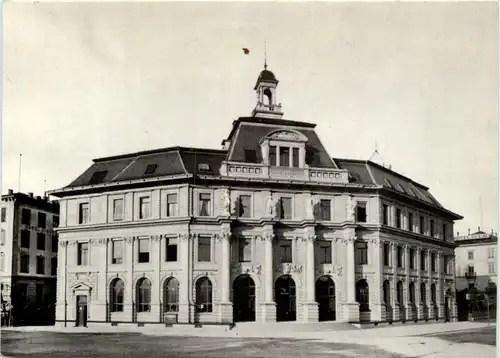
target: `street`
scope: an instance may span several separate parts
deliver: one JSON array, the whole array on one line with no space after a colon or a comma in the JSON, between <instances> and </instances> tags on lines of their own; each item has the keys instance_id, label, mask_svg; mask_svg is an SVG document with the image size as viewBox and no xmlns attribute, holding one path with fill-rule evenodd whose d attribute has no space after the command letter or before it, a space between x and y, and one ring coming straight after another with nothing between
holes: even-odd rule
<instances>
[{"instance_id":1,"label":"street","mask_svg":"<svg viewBox=\"0 0 500 358\"><path fill-rule=\"evenodd\" d=\"M475 330L473 330L445 333L426 335L424 336L438 338L451 342L456 343L474 343L490 345L496 346L496 325L491 326Z\"/></svg>"},{"instance_id":2,"label":"street","mask_svg":"<svg viewBox=\"0 0 500 358\"><path fill-rule=\"evenodd\" d=\"M401 356L368 346L338 343L330 343L310 340L234 338L209 338L187 337L149 336L138 333L104 333L84 334L49 332L29 332L3 331L1 338L1 347L3 356L12 357L99 357L105 358L112 357L188 357L192 358L239 357L260 357L264 358L279 357L308 357L312 358L335 357L341 358L348 357L395 358Z\"/></svg>"}]
</instances>

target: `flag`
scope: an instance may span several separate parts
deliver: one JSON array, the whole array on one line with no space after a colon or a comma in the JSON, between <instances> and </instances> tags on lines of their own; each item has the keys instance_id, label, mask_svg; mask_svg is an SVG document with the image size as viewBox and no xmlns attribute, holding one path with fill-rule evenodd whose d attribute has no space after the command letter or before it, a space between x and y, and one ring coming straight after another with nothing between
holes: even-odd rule
<instances>
[{"instance_id":1,"label":"flag","mask_svg":"<svg viewBox=\"0 0 500 358\"><path fill-rule=\"evenodd\" d=\"M245 55L248 55L250 52L248 48L242 48L243 51Z\"/></svg>"}]
</instances>

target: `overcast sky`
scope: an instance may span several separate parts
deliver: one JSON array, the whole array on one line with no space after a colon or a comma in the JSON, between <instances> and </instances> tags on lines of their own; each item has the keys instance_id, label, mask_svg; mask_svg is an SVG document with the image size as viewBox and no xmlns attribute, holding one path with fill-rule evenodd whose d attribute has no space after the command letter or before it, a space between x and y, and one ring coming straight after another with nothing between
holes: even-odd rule
<instances>
[{"instance_id":1,"label":"overcast sky","mask_svg":"<svg viewBox=\"0 0 500 358\"><path fill-rule=\"evenodd\" d=\"M18 189L19 153L23 153L21 191L43 195L45 179L48 189L62 188L88 168L93 158L176 145L217 148L229 132L233 119L250 114L255 104L253 85L263 65L264 41L267 40L269 67L280 81L277 93L287 119L316 123L319 134L331 157L369 159L376 142L383 159L395 170L427 186L442 204L466 218L457 223L455 231L466 232L469 226L474 232L482 222L486 230L498 229L498 11L496 3L475 2L469 3L154 3L147 4L45 3L4 3L4 21L3 194L9 188ZM241 47L247 47L252 52L245 56Z\"/></svg>"}]
</instances>

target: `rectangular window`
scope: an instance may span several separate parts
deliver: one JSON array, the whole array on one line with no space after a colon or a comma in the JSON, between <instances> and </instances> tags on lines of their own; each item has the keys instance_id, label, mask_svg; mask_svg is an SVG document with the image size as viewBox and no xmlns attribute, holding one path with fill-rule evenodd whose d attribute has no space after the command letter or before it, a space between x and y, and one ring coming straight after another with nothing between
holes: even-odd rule
<instances>
[{"instance_id":1,"label":"rectangular window","mask_svg":"<svg viewBox=\"0 0 500 358\"><path fill-rule=\"evenodd\" d=\"M251 239L245 238L243 238L239 240L239 262L250 262L251 260Z\"/></svg>"},{"instance_id":2,"label":"rectangular window","mask_svg":"<svg viewBox=\"0 0 500 358\"><path fill-rule=\"evenodd\" d=\"M30 247L30 242L31 232L28 230L21 230L21 242L20 244L21 248L25 248L29 249Z\"/></svg>"},{"instance_id":3,"label":"rectangular window","mask_svg":"<svg viewBox=\"0 0 500 358\"><path fill-rule=\"evenodd\" d=\"M489 248L488 251L488 258L495 258L495 248Z\"/></svg>"},{"instance_id":4,"label":"rectangular window","mask_svg":"<svg viewBox=\"0 0 500 358\"><path fill-rule=\"evenodd\" d=\"M290 165L290 148L286 147L281 147L279 148L280 154L280 166L283 167L289 167Z\"/></svg>"},{"instance_id":5,"label":"rectangular window","mask_svg":"<svg viewBox=\"0 0 500 358\"><path fill-rule=\"evenodd\" d=\"M58 252L58 239L57 235L52 235L51 238L51 246L52 252Z\"/></svg>"},{"instance_id":6,"label":"rectangular window","mask_svg":"<svg viewBox=\"0 0 500 358\"><path fill-rule=\"evenodd\" d=\"M149 255L150 257L149 239L139 239L138 256L138 263L148 263L150 258Z\"/></svg>"},{"instance_id":7,"label":"rectangular window","mask_svg":"<svg viewBox=\"0 0 500 358\"><path fill-rule=\"evenodd\" d=\"M112 264L123 264L123 252L124 244L123 246L124 241L122 240L113 240L112 243Z\"/></svg>"},{"instance_id":8,"label":"rectangular window","mask_svg":"<svg viewBox=\"0 0 500 358\"><path fill-rule=\"evenodd\" d=\"M29 273L29 267L30 255L28 254L23 253L20 257L20 272L23 273Z\"/></svg>"},{"instance_id":9,"label":"rectangular window","mask_svg":"<svg viewBox=\"0 0 500 358\"><path fill-rule=\"evenodd\" d=\"M85 266L89 264L88 257L89 259L89 248L88 243L78 243L78 265Z\"/></svg>"},{"instance_id":10,"label":"rectangular window","mask_svg":"<svg viewBox=\"0 0 500 358\"><path fill-rule=\"evenodd\" d=\"M211 238L209 237L199 237L198 240L198 262L210 262L211 260Z\"/></svg>"},{"instance_id":11,"label":"rectangular window","mask_svg":"<svg viewBox=\"0 0 500 358\"><path fill-rule=\"evenodd\" d=\"M80 203L79 208L79 224L85 224L89 222L89 203Z\"/></svg>"},{"instance_id":12,"label":"rectangular window","mask_svg":"<svg viewBox=\"0 0 500 358\"><path fill-rule=\"evenodd\" d=\"M389 219L389 209L388 205L384 204L383 205L383 221L383 225L388 225Z\"/></svg>"},{"instance_id":13,"label":"rectangular window","mask_svg":"<svg viewBox=\"0 0 500 358\"><path fill-rule=\"evenodd\" d=\"M402 213L401 209L397 208L396 211L396 227L400 229L402 228Z\"/></svg>"},{"instance_id":14,"label":"rectangular window","mask_svg":"<svg viewBox=\"0 0 500 358\"><path fill-rule=\"evenodd\" d=\"M51 260L51 275L53 276L57 276L57 257L52 257Z\"/></svg>"},{"instance_id":15,"label":"rectangular window","mask_svg":"<svg viewBox=\"0 0 500 358\"><path fill-rule=\"evenodd\" d=\"M468 272L469 274L473 274L475 273L474 266L470 265L468 267Z\"/></svg>"},{"instance_id":16,"label":"rectangular window","mask_svg":"<svg viewBox=\"0 0 500 358\"><path fill-rule=\"evenodd\" d=\"M331 200L325 199L321 199L319 205L319 219L323 221L331 221Z\"/></svg>"},{"instance_id":17,"label":"rectangular window","mask_svg":"<svg viewBox=\"0 0 500 358\"><path fill-rule=\"evenodd\" d=\"M239 216L247 218L251 217L251 196L249 195L240 195L239 198Z\"/></svg>"},{"instance_id":18,"label":"rectangular window","mask_svg":"<svg viewBox=\"0 0 500 358\"><path fill-rule=\"evenodd\" d=\"M277 160L276 162L277 156L276 158L277 151L277 147L275 146L270 146L269 149L269 157L270 165L272 166L276 166L277 164Z\"/></svg>"},{"instance_id":19,"label":"rectangular window","mask_svg":"<svg viewBox=\"0 0 500 358\"><path fill-rule=\"evenodd\" d=\"M356 211L356 218L358 222L366 222L367 219L366 202L357 202Z\"/></svg>"},{"instance_id":20,"label":"rectangular window","mask_svg":"<svg viewBox=\"0 0 500 358\"><path fill-rule=\"evenodd\" d=\"M37 250L45 250L46 244L46 235L43 233L37 233Z\"/></svg>"},{"instance_id":21,"label":"rectangular window","mask_svg":"<svg viewBox=\"0 0 500 358\"><path fill-rule=\"evenodd\" d=\"M357 242L356 245L356 261L357 265L367 265L368 263L368 246L366 242Z\"/></svg>"},{"instance_id":22,"label":"rectangular window","mask_svg":"<svg viewBox=\"0 0 500 358\"><path fill-rule=\"evenodd\" d=\"M332 262L332 242L330 241L320 241L319 245L320 255L319 260L321 265L322 264L331 264Z\"/></svg>"},{"instance_id":23,"label":"rectangular window","mask_svg":"<svg viewBox=\"0 0 500 358\"><path fill-rule=\"evenodd\" d=\"M293 148L292 151L292 163L293 167L299 167L299 149L297 148Z\"/></svg>"},{"instance_id":24,"label":"rectangular window","mask_svg":"<svg viewBox=\"0 0 500 358\"><path fill-rule=\"evenodd\" d=\"M1 208L1 222L6 222L6 208L4 207L5 208Z\"/></svg>"},{"instance_id":25,"label":"rectangular window","mask_svg":"<svg viewBox=\"0 0 500 358\"><path fill-rule=\"evenodd\" d=\"M175 238L167 238L166 241L166 262L176 262L177 260L177 254L178 250L177 239Z\"/></svg>"},{"instance_id":26,"label":"rectangular window","mask_svg":"<svg viewBox=\"0 0 500 358\"><path fill-rule=\"evenodd\" d=\"M423 216L420 216L419 221L420 221L419 224L419 233L423 235L425 231L425 221Z\"/></svg>"},{"instance_id":27,"label":"rectangular window","mask_svg":"<svg viewBox=\"0 0 500 358\"><path fill-rule=\"evenodd\" d=\"M398 246L397 249L397 267L399 268L403 268L404 262L404 252L402 247L400 246Z\"/></svg>"},{"instance_id":28,"label":"rectangular window","mask_svg":"<svg viewBox=\"0 0 500 358\"><path fill-rule=\"evenodd\" d=\"M42 256L37 256L36 259L36 273L39 274L45 274L45 258Z\"/></svg>"},{"instance_id":29,"label":"rectangular window","mask_svg":"<svg viewBox=\"0 0 500 358\"><path fill-rule=\"evenodd\" d=\"M280 240L279 243L279 254L278 252L280 263L292 263L293 258L292 255L292 244L291 240Z\"/></svg>"},{"instance_id":30,"label":"rectangular window","mask_svg":"<svg viewBox=\"0 0 500 358\"><path fill-rule=\"evenodd\" d=\"M447 237L447 224L442 224L442 236L444 241L446 241Z\"/></svg>"},{"instance_id":31,"label":"rectangular window","mask_svg":"<svg viewBox=\"0 0 500 358\"><path fill-rule=\"evenodd\" d=\"M280 206L279 205L280 211L280 219L284 219L287 220L292 219L292 199L288 197L282 197L279 202Z\"/></svg>"},{"instance_id":32,"label":"rectangular window","mask_svg":"<svg viewBox=\"0 0 500 358\"><path fill-rule=\"evenodd\" d=\"M410 269L414 270L415 268L415 250L413 249L409 249L410 261Z\"/></svg>"},{"instance_id":33,"label":"rectangular window","mask_svg":"<svg viewBox=\"0 0 500 358\"><path fill-rule=\"evenodd\" d=\"M124 201L123 199L114 199L113 202L113 220L121 220L123 219L124 207L123 205Z\"/></svg>"},{"instance_id":34,"label":"rectangular window","mask_svg":"<svg viewBox=\"0 0 500 358\"><path fill-rule=\"evenodd\" d=\"M474 258L474 252L472 251L468 251L468 260L473 260Z\"/></svg>"},{"instance_id":35,"label":"rectangular window","mask_svg":"<svg viewBox=\"0 0 500 358\"><path fill-rule=\"evenodd\" d=\"M433 237L434 237L435 232L434 221L435 220L430 220L430 236Z\"/></svg>"},{"instance_id":36,"label":"rectangular window","mask_svg":"<svg viewBox=\"0 0 500 358\"><path fill-rule=\"evenodd\" d=\"M40 212L38 212L38 227L43 228L47 227L46 226L47 216L46 218L46 213Z\"/></svg>"},{"instance_id":37,"label":"rectangular window","mask_svg":"<svg viewBox=\"0 0 500 358\"><path fill-rule=\"evenodd\" d=\"M488 270L489 274L495 274L495 264L493 263L489 263L488 266Z\"/></svg>"},{"instance_id":38,"label":"rectangular window","mask_svg":"<svg viewBox=\"0 0 500 358\"><path fill-rule=\"evenodd\" d=\"M426 252L422 250L421 252L420 250L420 269L425 271L426 269Z\"/></svg>"},{"instance_id":39,"label":"rectangular window","mask_svg":"<svg viewBox=\"0 0 500 358\"><path fill-rule=\"evenodd\" d=\"M390 252L391 254L390 244L388 243L384 243L384 266L390 266Z\"/></svg>"},{"instance_id":40,"label":"rectangular window","mask_svg":"<svg viewBox=\"0 0 500 358\"><path fill-rule=\"evenodd\" d=\"M413 232L413 213L409 212L408 215L408 230L412 232Z\"/></svg>"},{"instance_id":41,"label":"rectangular window","mask_svg":"<svg viewBox=\"0 0 500 358\"><path fill-rule=\"evenodd\" d=\"M431 255L431 270L432 272L436 272L436 256L433 252Z\"/></svg>"},{"instance_id":42,"label":"rectangular window","mask_svg":"<svg viewBox=\"0 0 500 358\"><path fill-rule=\"evenodd\" d=\"M150 218L150 198L148 197L141 197L139 200L140 207L139 208L139 219L145 219Z\"/></svg>"},{"instance_id":43,"label":"rectangular window","mask_svg":"<svg viewBox=\"0 0 500 358\"><path fill-rule=\"evenodd\" d=\"M59 217L58 215L54 215L53 218L53 227L55 228L59 227Z\"/></svg>"},{"instance_id":44,"label":"rectangular window","mask_svg":"<svg viewBox=\"0 0 500 358\"><path fill-rule=\"evenodd\" d=\"M199 216L210 216L211 214L211 194L209 193L200 193L199 196Z\"/></svg>"},{"instance_id":45,"label":"rectangular window","mask_svg":"<svg viewBox=\"0 0 500 358\"><path fill-rule=\"evenodd\" d=\"M167 194L167 217L173 217L178 215L178 198L176 193L170 193L172 194Z\"/></svg>"},{"instance_id":46,"label":"rectangular window","mask_svg":"<svg viewBox=\"0 0 500 358\"><path fill-rule=\"evenodd\" d=\"M29 209L24 208L22 209L21 218L21 224L24 225L31 225L31 210Z\"/></svg>"},{"instance_id":47,"label":"rectangular window","mask_svg":"<svg viewBox=\"0 0 500 358\"><path fill-rule=\"evenodd\" d=\"M1 229L0 234L0 245L5 245L6 241L6 233L5 229Z\"/></svg>"}]
</instances>

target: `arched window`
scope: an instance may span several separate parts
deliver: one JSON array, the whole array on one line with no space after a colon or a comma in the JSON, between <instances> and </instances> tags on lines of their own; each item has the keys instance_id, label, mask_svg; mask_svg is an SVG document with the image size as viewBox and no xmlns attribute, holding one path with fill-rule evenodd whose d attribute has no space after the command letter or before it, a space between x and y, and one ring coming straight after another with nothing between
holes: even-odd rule
<instances>
[{"instance_id":1,"label":"arched window","mask_svg":"<svg viewBox=\"0 0 500 358\"><path fill-rule=\"evenodd\" d=\"M151 284L148 278L141 278L137 283L136 294L137 300L137 304L138 312L149 312L151 308Z\"/></svg>"},{"instance_id":2,"label":"arched window","mask_svg":"<svg viewBox=\"0 0 500 358\"><path fill-rule=\"evenodd\" d=\"M206 277L201 277L203 278L198 279L196 283L196 307L198 312L212 312L213 309L212 304L212 284L210 280Z\"/></svg>"},{"instance_id":3,"label":"arched window","mask_svg":"<svg viewBox=\"0 0 500 358\"><path fill-rule=\"evenodd\" d=\"M402 305L404 301L404 289L403 284L400 280L397 284L397 300L400 306L401 305Z\"/></svg>"},{"instance_id":4,"label":"arched window","mask_svg":"<svg viewBox=\"0 0 500 358\"><path fill-rule=\"evenodd\" d=\"M387 306L391 305L391 297L390 282L387 280L385 280L383 286L383 294L384 302L386 305Z\"/></svg>"},{"instance_id":5,"label":"arched window","mask_svg":"<svg viewBox=\"0 0 500 358\"><path fill-rule=\"evenodd\" d=\"M431 286L431 300L434 305L436 302L436 285L433 283Z\"/></svg>"},{"instance_id":6,"label":"arched window","mask_svg":"<svg viewBox=\"0 0 500 358\"><path fill-rule=\"evenodd\" d=\"M5 271L5 255L2 251L2 253L0 253L0 271Z\"/></svg>"},{"instance_id":7,"label":"arched window","mask_svg":"<svg viewBox=\"0 0 500 358\"><path fill-rule=\"evenodd\" d=\"M412 306L415 305L415 286L414 282L410 282L409 287L409 301Z\"/></svg>"},{"instance_id":8,"label":"arched window","mask_svg":"<svg viewBox=\"0 0 500 358\"><path fill-rule=\"evenodd\" d=\"M164 287L164 312L178 312L179 308L178 301L179 303L179 281L175 278L170 278L165 282Z\"/></svg>"},{"instance_id":9,"label":"arched window","mask_svg":"<svg viewBox=\"0 0 500 358\"><path fill-rule=\"evenodd\" d=\"M421 283L420 290L421 303L425 306L427 305L427 298L426 285L425 283Z\"/></svg>"},{"instance_id":10,"label":"arched window","mask_svg":"<svg viewBox=\"0 0 500 358\"><path fill-rule=\"evenodd\" d=\"M356 299L357 301L360 305L360 311L369 311L369 291L368 284L366 280L362 279L363 280L359 280L356 284Z\"/></svg>"},{"instance_id":11,"label":"arched window","mask_svg":"<svg viewBox=\"0 0 500 358\"><path fill-rule=\"evenodd\" d=\"M118 278L116 278L111 282L110 287L110 311L113 312L122 312L123 310L124 298L124 284L122 280Z\"/></svg>"}]
</instances>

